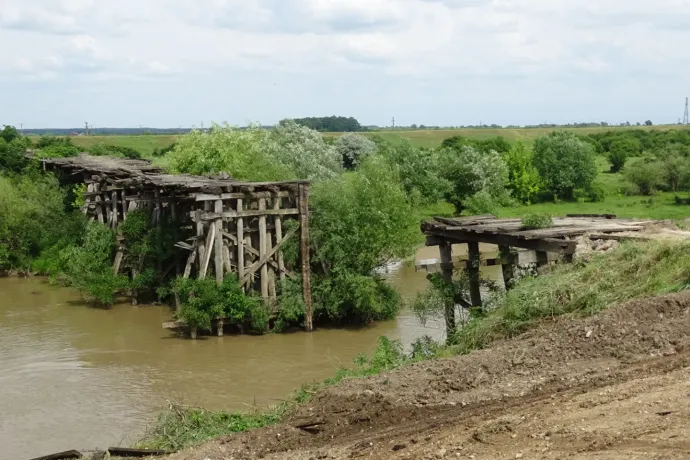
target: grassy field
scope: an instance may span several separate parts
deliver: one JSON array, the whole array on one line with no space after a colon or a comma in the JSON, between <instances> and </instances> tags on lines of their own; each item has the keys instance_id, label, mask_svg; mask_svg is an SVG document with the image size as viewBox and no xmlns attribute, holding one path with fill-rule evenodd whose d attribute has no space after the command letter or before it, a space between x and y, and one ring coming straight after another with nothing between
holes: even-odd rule
<instances>
[{"instance_id":1,"label":"grassy field","mask_svg":"<svg viewBox=\"0 0 690 460\"><path fill-rule=\"evenodd\" d=\"M174 135L126 135L121 136L89 136L73 137L72 140L75 145L86 150L93 145L101 142L106 144L133 148L142 153L145 157L149 157L156 148L163 148L173 143L178 136Z\"/></svg>"},{"instance_id":2,"label":"grassy field","mask_svg":"<svg viewBox=\"0 0 690 460\"><path fill-rule=\"evenodd\" d=\"M459 129L421 130L392 130L367 133L367 135L378 135L391 142L399 142L406 138L419 147L438 147L444 139L458 135L479 139L484 139L496 136L502 136L512 142L521 140L530 146L536 138L554 131L550 128L502 128L498 129L482 128L463 128ZM180 136L174 135L125 135L121 136L101 136L73 137L74 144L85 149L97 143L102 142L108 144L134 148L139 151L145 156L150 156L155 148L161 148L172 144ZM636 129L641 127L612 127L608 128L571 128L565 129L582 135L613 130L623 130ZM677 125L661 125L643 129L673 129ZM341 133L325 133L324 136L339 136Z\"/></svg>"}]
</instances>

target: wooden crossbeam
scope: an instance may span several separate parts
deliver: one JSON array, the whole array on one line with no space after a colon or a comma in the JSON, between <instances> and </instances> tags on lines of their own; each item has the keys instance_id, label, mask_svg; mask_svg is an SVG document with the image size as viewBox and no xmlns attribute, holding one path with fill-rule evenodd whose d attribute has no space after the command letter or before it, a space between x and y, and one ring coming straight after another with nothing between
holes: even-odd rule
<instances>
[{"instance_id":1,"label":"wooden crossbeam","mask_svg":"<svg viewBox=\"0 0 690 460\"><path fill-rule=\"evenodd\" d=\"M276 193L270 192L257 192L235 193L224 193L216 195L212 194L198 194L194 195L195 201L215 201L219 199L223 200L230 199L240 199L245 198L249 199L256 198L276 198L274 197L286 198L292 196L290 192L285 191L281 191Z\"/></svg>"},{"instance_id":2,"label":"wooden crossbeam","mask_svg":"<svg viewBox=\"0 0 690 460\"><path fill-rule=\"evenodd\" d=\"M209 220L213 221L221 217L225 220L243 217L257 217L273 215L298 215L300 210L293 208L287 208L285 209L276 209L254 210L232 211L225 211L221 213L209 212L200 212L197 218L197 211L193 211L189 214L194 218L205 220Z\"/></svg>"},{"instance_id":3,"label":"wooden crossbeam","mask_svg":"<svg viewBox=\"0 0 690 460\"><path fill-rule=\"evenodd\" d=\"M267 263L273 256L283 245L290 238L296 233L297 229L293 229L280 241L269 251L266 252L264 256L260 256L260 259L254 263L246 269L246 273L243 279L242 284L243 284L249 280L254 272Z\"/></svg>"},{"instance_id":4,"label":"wooden crossbeam","mask_svg":"<svg viewBox=\"0 0 690 460\"><path fill-rule=\"evenodd\" d=\"M527 239L517 236L508 234L477 233L449 228L445 230L435 229L425 231L428 236L427 241L428 246L438 245L441 240L446 239L456 243L479 242L527 249L541 251L552 252L562 254L570 254L575 253L576 241L572 240L561 240L552 238L534 239Z\"/></svg>"}]
</instances>

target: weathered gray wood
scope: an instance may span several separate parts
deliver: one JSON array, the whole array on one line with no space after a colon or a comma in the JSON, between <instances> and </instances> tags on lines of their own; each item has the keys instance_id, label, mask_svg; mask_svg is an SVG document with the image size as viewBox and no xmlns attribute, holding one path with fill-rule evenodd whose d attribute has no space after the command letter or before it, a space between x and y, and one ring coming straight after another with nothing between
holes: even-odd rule
<instances>
[{"instance_id":1,"label":"weathered gray wood","mask_svg":"<svg viewBox=\"0 0 690 460\"><path fill-rule=\"evenodd\" d=\"M467 266L469 282L471 302L474 307L481 307L482 305L480 286L480 273L479 269L481 256L478 243L471 241L467 243L468 249L468 268Z\"/></svg>"},{"instance_id":2,"label":"weathered gray wood","mask_svg":"<svg viewBox=\"0 0 690 460\"><path fill-rule=\"evenodd\" d=\"M225 211L221 213L202 212L201 219L204 220L210 220L212 221L220 217L226 220L234 219L240 217L258 217L272 215L298 215L300 210L293 208L286 209L279 209L277 210L273 209L255 210L233 211Z\"/></svg>"},{"instance_id":3,"label":"weathered gray wood","mask_svg":"<svg viewBox=\"0 0 690 460\"><path fill-rule=\"evenodd\" d=\"M238 241L236 236L226 232L224 232L223 236L236 246ZM255 257L259 257L258 251L250 246L245 246L245 252ZM273 267L274 269L278 269L278 265L276 261L272 259L268 259L267 263ZM296 275L288 269L284 268L285 275L288 277L293 277ZM291 236L295 234L293 231L290 235ZM282 239L287 239L286 237Z\"/></svg>"},{"instance_id":4,"label":"weathered gray wood","mask_svg":"<svg viewBox=\"0 0 690 460\"><path fill-rule=\"evenodd\" d=\"M268 291L268 265L265 263L267 251L266 218L265 212L266 210L266 198L259 198L259 207L258 212L263 214L259 214L259 253L260 261L264 261L260 266L260 278L261 294L263 298L267 298L269 294Z\"/></svg>"},{"instance_id":5,"label":"weathered gray wood","mask_svg":"<svg viewBox=\"0 0 690 460\"><path fill-rule=\"evenodd\" d=\"M244 232L244 219L240 216L237 220L237 238L236 242L237 252L237 268L238 278L243 286L244 286L243 280L245 276L245 255ZM242 197L237 199L236 209L238 213L243 212L243 201Z\"/></svg>"},{"instance_id":6,"label":"weathered gray wood","mask_svg":"<svg viewBox=\"0 0 690 460\"><path fill-rule=\"evenodd\" d=\"M116 276L119 273L122 260L123 260L124 253L124 249L121 247L119 247L115 257L113 268L113 271Z\"/></svg>"},{"instance_id":7,"label":"weathered gray wood","mask_svg":"<svg viewBox=\"0 0 690 460\"><path fill-rule=\"evenodd\" d=\"M68 450L70 451L65 451L44 456L37 457L30 460L64 460L79 459L83 457L81 453L75 450Z\"/></svg>"},{"instance_id":8,"label":"weathered gray wood","mask_svg":"<svg viewBox=\"0 0 690 460\"><path fill-rule=\"evenodd\" d=\"M211 225L209 228L205 245L206 250L204 259L202 264L200 268L198 279L204 279L206 276L211 255L213 251L213 243L215 239L216 229L215 225Z\"/></svg>"},{"instance_id":9,"label":"weathered gray wood","mask_svg":"<svg viewBox=\"0 0 690 460\"><path fill-rule=\"evenodd\" d=\"M216 329L217 335L218 337L222 337L224 334L224 319L222 318L220 318L216 320Z\"/></svg>"},{"instance_id":10,"label":"weathered gray wood","mask_svg":"<svg viewBox=\"0 0 690 460\"><path fill-rule=\"evenodd\" d=\"M226 273L231 273L234 271L232 265L230 248L228 243L224 241L223 244L223 261Z\"/></svg>"},{"instance_id":11,"label":"weathered gray wood","mask_svg":"<svg viewBox=\"0 0 690 460\"><path fill-rule=\"evenodd\" d=\"M261 267L267 264L275 254L284 244L287 241L297 232L297 229L293 229L278 243L268 251L255 262L250 265L246 270L245 277L245 282L249 280L254 273ZM258 252L254 251L255 254L261 254Z\"/></svg>"},{"instance_id":12,"label":"weathered gray wood","mask_svg":"<svg viewBox=\"0 0 690 460\"><path fill-rule=\"evenodd\" d=\"M126 220L128 204L127 199L127 194L126 190L123 189L120 193L121 193L121 209L123 221Z\"/></svg>"},{"instance_id":13,"label":"weathered gray wood","mask_svg":"<svg viewBox=\"0 0 690 460\"><path fill-rule=\"evenodd\" d=\"M118 447L109 447L108 451L110 455L115 457L130 458L141 458L155 456L163 456L171 453L165 450L155 449L124 448Z\"/></svg>"},{"instance_id":14,"label":"weathered gray wood","mask_svg":"<svg viewBox=\"0 0 690 460\"><path fill-rule=\"evenodd\" d=\"M245 199L271 198L276 196L285 198L291 196L290 192L285 191L281 191L277 193L273 192L257 192L235 193L224 193L216 195L212 194L194 194L195 201L214 201L219 199L223 200L234 199Z\"/></svg>"},{"instance_id":15,"label":"weathered gray wood","mask_svg":"<svg viewBox=\"0 0 690 460\"><path fill-rule=\"evenodd\" d=\"M439 246L440 257L443 277L445 282L451 284L453 280L452 243L444 241ZM446 332L448 341L451 342L455 334L456 330L455 307L454 302L447 302L445 306L444 316L446 327Z\"/></svg>"},{"instance_id":16,"label":"weathered gray wood","mask_svg":"<svg viewBox=\"0 0 690 460\"><path fill-rule=\"evenodd\" d=\"M157 187L154 191L155 203L155 221L158 225L160 228L162 216L162 205L161 200L160 191Z\"/></svg>"},{"instance_id":17,"label":"weathered gray wood","mask_svg":"<svg viewBox=\"0 0 690 460\"><path fill-rule=\"evenodd\" d=\"M222 284L224 276L223 255L223 233L222 235L223 224L221 219L217 219L214 224L215 228L215 269L216 281L218 285ZM223 200L216 200L214 205L216 213L222 213L223 209Z\"/></svg>"},{"instance_id":18,"label":"weathered gray wood","mask_svg":"<svg viewBox=\"0 0 690 460\"><path fill-rule=\"evenodd\" d=\"M278 274L281 281L285 280L285 269L283 251L279 250L277 254ZM280 242L283 238L282 227L282 217L279 215L275 215L274 219L276 242ZM278 210L281 208L281 204L282 198L276 197L274 201L274 210Z\"/></svg>"},{"instance_id":19,"label":"weathered gray wood","mask_svg":"<svg viewBox=\"0 0 690 460\"><path fill-rule=\"evenodd\" d=\"M275 271L268 265L271 265L267 263L263 265L267 268L268 286L268 295L270 299L274 300L277 298L275 280ZM266 235L267 242L266 247L267 251L276 253L280 253L279 249L273 252L272 235L269 231Z\"/></svg>"},{"instance_id":20,"label":"weathered gray wood","mask_svg":"<svg viewBox=\"0 0 690 460\"><path fill-rule=\"evenodd\" d=\"M514 250L508 246L499 246L499 250L502 264L502 271L504 283L506 291L510 290L513 286L513 284L515 277L516 263L517 255Z\"/></svg>"},{"instance_id":21,"label":"weathered gray wood","mask_svg":"<svg viewBox=\"0 0 690 460\"><path fill-rule=\"evenodd\" d=\"M508 246L533 250L540 250L562 254L575 252L576 245L576 241L561 240L549 238L529 240L520 238L516 236L507 234L480 234L469 232L450 230L433 229L426 231L427 235L437 236L443 239L447 239L454 243L465 243L469 241ZM430 242L434 242L433 238Z\"/></svg>"},{"instance_id":22,"label":"weathered gray wood","mask_svg":"<svg viewBox=\"0 0 690 460\"><path fill-rule=\"evenodd\" d=\"M111 194L112 221L112 228L117 228L119 217L118 192L119 191L112 191Z\"/></svg>"},{"instance_id":23,"label":"weathered gray wood","mask_svg":"<svg viewBox=\"0 0 690 460\"><path fill-rule=\"evenodd\" d=\"M309 186L305 184L299 185L299 196L298 200L300 228L301 232L300 243L300 250L302 273L303 300L305 305L305 327L308 332L313 331L313 319L311 290L310 277L311 279L310 260L309 237L309 210L308 206Z\"/></svg>"},{"instance_id":24,"label":"weathered gray wood","mask_svg":"<svg viewBox=\"0 0 690 460\"><path fill-rule=\"evenodd\" d=\"M93 186L93 190L98 193L95 198L96 208L96 213L99 223L105 224L105 220L103 211L103 207L102 198L100 192L100 184L94 182Z\"/></svg>"},{"instance_id":25,"label":"weathered gray wood","mask_svg":"<svg viewBox=\"0 0 690 460\"><path fill-rule=\"evenodd\" d=\"M206 256L205 233L204 224L200 217L202 211L196 211L195 213L196 219L195 217L196 226L197 242L199 262L198 263L200 272L201 267Z\"/></svg>"},{"instance_id":26,"label":"weathered gray wood","mask_svg":"<svg viewBox=\"0 0 690 460\"><path fill-rule=\"evenodd\" d=\"M83 207L82 205L82 213L87 214L89 210L90 206L92 200L90 196L93 191L94 187L94 183L88 183L87 186L87 194L86 192L84 197L85 203Z\"/></svg>"}]
</instances>

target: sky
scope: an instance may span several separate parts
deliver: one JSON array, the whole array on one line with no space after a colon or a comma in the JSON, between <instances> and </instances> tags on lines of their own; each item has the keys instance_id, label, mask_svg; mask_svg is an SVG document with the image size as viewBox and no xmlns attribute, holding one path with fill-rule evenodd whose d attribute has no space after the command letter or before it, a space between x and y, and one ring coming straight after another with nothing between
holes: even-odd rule
<instances>
[{"instance_id":1,"label":"sky","mask_svg":"<svg viewBox=\"0 0 690 460\"><path fill-rule=\"evenodd\" d=\"M336 115L356 117L362 124L390 125L393 116L398 126L416 124L448 126L487 124L516 125L596 121L673 123L683 116L685 97L690 95L690 0L204 0L0 0L0 124L22 125L26 128L63 128L84 126L84 121L95 127L186 127L215 122L242 126L252 121L270 125L284 118Z\"/></svg>"}]
</instances>

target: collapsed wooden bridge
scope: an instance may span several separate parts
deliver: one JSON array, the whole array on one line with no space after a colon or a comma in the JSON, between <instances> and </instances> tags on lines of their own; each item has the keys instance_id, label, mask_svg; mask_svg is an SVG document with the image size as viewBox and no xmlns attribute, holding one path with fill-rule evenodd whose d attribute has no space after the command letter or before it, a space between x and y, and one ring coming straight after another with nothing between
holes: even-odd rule
<instances>
[{"instance_id":1,"label":"collapsed wooden bridge","mask_svg":"<svg viewBox=\"0 0 690 460\"><path fill-rule=\"evenodd\" d=\"M168 218L186 229L189 236L174 245L188 254L175 263L174 268L185 277L195 276L203 280L212 269L219 284L227 273L235 273L243 289L257 291L267 300L276 299L276 282L300 275L292 272L285 264L283 251L286 241L299 236L300 267L304 302L306 307L306 330L312 330L312 307L310 283L308 209L309 183L305 181L275 182L243 182L234 180L227 175L212 176L170 175L146 161L107 157L97 157L84 154L77 157L42 159L43 168L57 171L63 182L86 184L84 211L92 220L108 225L114 229L136 209L149 210L154 224ZM121 243L113 262L113 270L118 274L126 248ZM293 221L291 226L285 221Z\"/></svg>"},{"instance_id":2,"label":"collapsed wooden bridge","mask_svg":"<svg viewBox=\"0 0 690 460\"><path fill-rule=\"evenodd\" d=\"M501 265L506 289L510 289L515 276L518 259L517 249L536 251L536 265L540 267L556 260L571 261L576 251L577 237L588 234L592 239L634 239L630 232L640 232L659 221L647 220L619 219L614 215L569 215L564 218L553 218L553 225L548 228L531 230L522 229L522 219L498 219L492 215L452 218L437 217L432 220L423 222L421 228L427 237L426 246L439 246L441 272L446 280L451 280L455 266L453 262L452 245L467 244L468 255L466 265L469 280L471 303L472 307L482 307L479 270L481 265L479 243L497 245L499 249L499 259L489 265Z\"/></svg>"}]
</instances>

